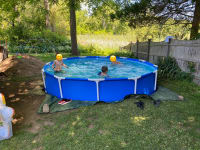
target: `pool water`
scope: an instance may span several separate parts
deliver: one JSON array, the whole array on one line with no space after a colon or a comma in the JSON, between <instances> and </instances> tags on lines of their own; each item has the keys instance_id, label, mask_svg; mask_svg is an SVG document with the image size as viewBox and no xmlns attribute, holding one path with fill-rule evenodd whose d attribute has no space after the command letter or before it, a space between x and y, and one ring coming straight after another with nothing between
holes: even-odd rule
<instances>
[{"instance_id":1,"label":"pool water","mask_svg":"<svg viewBox=\"0 0 200 150\"><path fill-rule=\"evenodd\" d=\"M141 62L128 60L126 59L117 59L122 63L117 65L113 65L107 58L85 58L83 59L64 59L63 62L70 68L66 68L62 67L62 72L56 73L51 67L51 65L47 66L48 67L44 70L47 72L53 75L55 75L61 77L81 78L87 78L94 79L103 78L97 74L101 71L101 67L105 65L106 66L108 67L108 74L110 78L131 78L138 77L145 74L150 73L156 70L153 66L150 66Z\"/></svg>"}]
</instances>

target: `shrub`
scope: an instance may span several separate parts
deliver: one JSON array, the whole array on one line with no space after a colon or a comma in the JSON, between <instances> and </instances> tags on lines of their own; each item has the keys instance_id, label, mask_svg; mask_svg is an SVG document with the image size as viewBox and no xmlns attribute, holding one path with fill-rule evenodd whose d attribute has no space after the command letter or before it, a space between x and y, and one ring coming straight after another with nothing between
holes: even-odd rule
<instances>
[{"instance_id":1,"label":"shrub","mask_svg":"<svg viewBox=\"0 0 200 150\"><path fill-rule=\"evenodd\" d=\"M192 74L190 73L183 72L178 65L175 59L170 57L167 58L163 59L160 59L158 65L159 66L158 75L159 78L167 78L172 79L183 80L187 80L191 81L193 78Z\"/></svg>"},{"instance_id":2,"label":"shrub","mask_svg":"<svg viewBox=\"0 0 200 150\"><path fill-rule=\"evenodd\" d=\"M197 37L195 37L191 40L196 40L200 39L200 34L199 32L196 36Z\"/></svg>"},{"instance_id":3,"label":"shrub","mask_svg":"<svg viewBox=\"0 0 200 150\"><path fill-rule=\"evenodd\" d=\"M132 52L125 50L121 51L117 51L111 54L112 55L119 56L120 57L124 57L135 58L134 54Z\"/></svg>"},{"instance_id":4,"label":"shrub","mask_svg":"<svg viewBox=\"0 0 200 150\"><path fill-rule=\"evenodd\" d=\"M19 38L15 38L11 39L10 37L9 46L9 51L13 53L45 53L45 52L49 53L57 51L62 52L70 52L71 50L71 43L66 37L59 35L56 33L49 31L46 31L48 30L40 32L30 34L32 35L27 35L20 39Z\"/></svg>"},{"instance_id":5,"label":"shrub","mask_svg":"<svg viewBox=\"0 0 200 150\"><path fill-rule=\"evenodd\" d=\"M103 50L98 50L100 49L96 48L92 45L88 46L79 46L79 50L81 54L81 55L88 56L104 56L105 54Z\"/></svg>"}]
</instances>

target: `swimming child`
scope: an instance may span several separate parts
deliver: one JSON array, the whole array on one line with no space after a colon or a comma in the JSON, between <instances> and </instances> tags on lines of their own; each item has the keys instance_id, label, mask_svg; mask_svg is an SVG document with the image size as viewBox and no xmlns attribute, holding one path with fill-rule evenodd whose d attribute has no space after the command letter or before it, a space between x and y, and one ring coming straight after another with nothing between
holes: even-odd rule
<instances>
[{"instance_id":1,"label":"swimming child","mask_svg":"<svg viewBox=\"0 0 200 150\"><path fill-rule=\"evenodd\" d=\"M102 71L97 74L100 76L105 77L109 77L107 73L108 71L108 67L106 66L102 66L101 70Z\"/></svg>"},{"instance_id":2,"label":"swimming child","mask_svg":"<svg viewBox=\"0 0 200 150\"><path fill-rule=\"evenodd\" d=\"M112 63L113 64L122 64L118 61L117 60L116 56L112 55L111 57L110 55L110 60Z\"/></svg>"},{"instance_id":3,"label":"swimming child","mask_svg":"<svg viewBox=\"0 0 200 150\"><path fill-rule=\"evenodd\" d=\"M68 66L64 64L62 59L62 57L63 59L62 54L57 54L56 57L56 59L52 65L52 69L53 67L54 71L59 72L62 70L62 66L65 66L63 67L68 68Z\"/></svg>"}]
</instances>

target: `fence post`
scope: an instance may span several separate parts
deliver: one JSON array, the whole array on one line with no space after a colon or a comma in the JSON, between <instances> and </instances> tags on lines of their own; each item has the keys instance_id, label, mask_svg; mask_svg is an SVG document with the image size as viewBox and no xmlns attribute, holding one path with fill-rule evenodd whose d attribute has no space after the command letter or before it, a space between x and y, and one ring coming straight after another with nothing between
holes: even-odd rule
<instances>
[{"instance_id":1,"label":"fence post","mask_svg":"<svg viewBox=\"0 0 200 150\"><path fill-rule=\"evenodd\" d=\"M147 57L147 61L149 61L150 53L150 49L151 39L148 39L148 50Z\"/></svg>"},{"instance_id":2,"label":"fence post","mask_svg":"<svg viewBox=\"0 0 200 150\"><path fill-rule=\"evenodd\" d=\"M137 38L136 47L136 57L138 60L138 56L139 46L139 40Z\"/></svg>"},{"instance_id":3,"label":"fence post","mask_svg":"<svg viewBox=\"0 0 200 150\"><path fill-rule=\"evenodd\" d=\"M173 39L169 38L168 44L167 57L169 57L170 51L171 40Z\"/></svg>"},{"instance_id":4,"label":"fence post","mask_svg":"<svg viewBox=\"0 0 200 150\"><path fill-rule=\"evenodd\" d=\"M130 52L132 49L132 40L130 43Z\"/></svg>"}]
</instances>

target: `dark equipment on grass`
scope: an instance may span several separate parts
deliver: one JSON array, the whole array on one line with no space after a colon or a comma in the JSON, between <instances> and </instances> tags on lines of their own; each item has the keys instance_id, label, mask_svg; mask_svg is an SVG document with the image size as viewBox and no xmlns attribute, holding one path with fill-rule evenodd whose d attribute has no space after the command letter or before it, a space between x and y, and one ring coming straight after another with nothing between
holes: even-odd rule
<instances>
[{"instance_id":1,"label":"dark equipment on grass","mask_svg":"<svg viewBox=\"0 0 200 150\"><path fill-rule=\"evenodd\" d=\"M161 100L154 100L153 102L154 106L158 107L161 103Z\"/></svg>"},{"instance_id":2,"label":"dark equipment on grass","mask_svg":"<svg viewBox=\"0 0 200 150\"><path fill-rule=\"evenodd\" d=\"M133 103L137 105L137 107L138 107L143 110L144 108L144 102L141 101Z\"/></svg>"}]
</instances>

